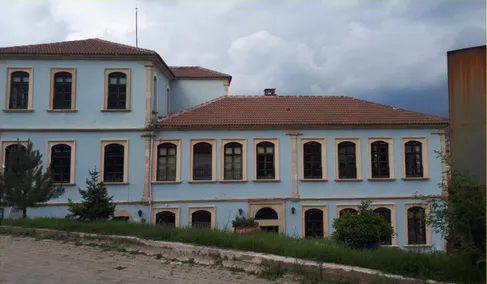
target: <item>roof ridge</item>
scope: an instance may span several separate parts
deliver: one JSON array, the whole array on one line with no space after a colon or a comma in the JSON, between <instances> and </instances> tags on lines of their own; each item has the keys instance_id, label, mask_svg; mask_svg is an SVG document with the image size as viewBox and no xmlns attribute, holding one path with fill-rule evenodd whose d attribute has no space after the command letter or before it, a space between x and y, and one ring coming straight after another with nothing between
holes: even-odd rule
<instances>
[{"instance_id":1,"label":"roof ridge","mask_svg":"<svg viewBox=\"0 0 487 284\"><path fill-rule=\"evenodd\" d=\"M231 78L231 75L226 73L221 72L198 65L194 65L186 66L179 65L177 66L169 66L169 68L182 69L200 69L200 70L209 72L219 76L230 76Z\"/></svg>"},{"instance_id":2,"label":"roof ridge","mask_svg":"<svg viewBox=\"0 0 487 284\"><path fill-rule=\"evenodd\" d=\"M197 109L208 105L224 99L229 96L220 96L213 99L194 106L183 110L179 112L169 115L158 120L158 122L161 122L165 120L179 116L183 114Z\"/></svg>"},{"instance_id":3,"label":"roof ridge","mask_svg":"<svg viewBox=\"0 0 487 284\"><path fill-rule=\"evenodd\" d=\"M156 51L148 49L138 47L130 45L117 42L111 41L106 40L98 38L88 38L90 39L85 39L86 41L91 40L93 40L105 43L112 44L122 47L126 48L130 48L136 50L141 50L150 52L154 53L158 53Z\"/></svg>"}]
</instances>

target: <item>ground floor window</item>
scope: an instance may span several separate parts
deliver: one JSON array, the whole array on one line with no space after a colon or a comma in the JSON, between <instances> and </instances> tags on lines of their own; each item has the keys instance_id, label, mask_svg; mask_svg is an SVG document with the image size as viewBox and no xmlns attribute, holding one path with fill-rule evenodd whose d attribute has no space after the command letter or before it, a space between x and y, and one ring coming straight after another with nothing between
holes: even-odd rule
<instances>
[{"instance_id":1,"label":"ground floor window","mask_svg":"<svg viewBox=\"0 0 487 284\"><path fill-rule=\"evenodd\" d=\"M0 208L0 221L3 220L4 216L4 208Z\"/></svg>"},{"instance_id":2,"label":"ground floor window","mask_svg":"<svg viewBox=\"0 0 487 284\"><path fill-rule=\"evenodd\" d=\"M163 211L156 214L156 224L159 225L171 227L176 227L176 214L172 212L168 211Z\"/></svg>"},{"instance_id":3,"label":"ground floor window","mask_svg":"<svg viewBox=\"0 0 487 284\"><path fill-rule=\"evenodd\" d=\"M194 212L193 212L191 217L192 223L192 227L205 228L211 228L211 213L205 210L199 210Z\"/></svg>"},{"instance_id":4,"label":"ground floor window","mask_svg":"<svg viewBox=\"0 0 487 284\"><path fill-rule=\"evenodd\" d=\"M113 219L115 221L123 221L128 222L130 218L127 216L114 216Z\"/></svg>"},{"instance_id":5,"label":"ground floor window","mask_svg":"<svg viewBox=\"0 0 487 284\"><path fill-rule=\"evenodd\" d=\"M305 238L323 238L324 236L323 211L318 209L309 209L305 211L304 223L305 221Z\"/></svg>"}]
</instances>

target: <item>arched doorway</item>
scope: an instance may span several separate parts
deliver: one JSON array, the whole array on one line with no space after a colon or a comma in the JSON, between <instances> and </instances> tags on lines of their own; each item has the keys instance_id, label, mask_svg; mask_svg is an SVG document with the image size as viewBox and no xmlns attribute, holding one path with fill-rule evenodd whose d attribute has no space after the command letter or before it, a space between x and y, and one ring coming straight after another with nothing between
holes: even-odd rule
<instances>
[{"instance_id":1,"label":"arched doorway","mask_svg":"<svg viewBox=\"0 0 487 284\"><path fill-rule=\"evenodd\" d=\"M262 231L274 232L278 233L279 231L279 217L276 211L273 209L269 207L266 207L259 209L255 215L255 219L259 224L260 227Z\"/></svg>"},{"instance_id":2,"label":"arched doorway","mask_svg":"<svg viewBox=\"0 0 487 284\"><path fill-rule=\"evenodd\" d=\"M158 213L157 213L155 217L156 225L160 225L170 227L176 227L176 215L174 212L166 211L162 211Z\"/></svg>"},{"instance_id":3,"label":"arched doorway","mask_svg":"<svg viewBox=\"0 0 487 284\"><path fill-rule=\"evenodd\" d=\"M324 224L323 220L324 212L321 210L313 208L314 209L309 209L304 212L304 234L305 238L323 238L324 236Z\"/></svg>"}]
</instances>

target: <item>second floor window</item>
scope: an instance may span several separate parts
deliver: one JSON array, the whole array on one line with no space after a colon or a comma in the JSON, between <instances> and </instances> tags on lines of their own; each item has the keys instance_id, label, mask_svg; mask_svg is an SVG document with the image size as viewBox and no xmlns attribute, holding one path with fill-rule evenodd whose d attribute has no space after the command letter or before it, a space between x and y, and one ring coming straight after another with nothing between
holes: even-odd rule
<instances>
[{"instance_id":1,"label":"second floor window","mask_svg":"<svg viewBox=\"0 0 487 284\"><path fill-rule=\"evenodd\" d=\"M175 144L169 143L163 143L158 146L157 170L157 181L176 181L176 176L177 158L176 156L177 152L177 148Z\"/></svg>"},{"instance_id":2,"label":"second floor window","mask_svg":"<svg viewBox=\"0 0 487 284\"><path fill-rule=\"evenodd\" d=\"M243 180L243 168L242 145L239 143L234 142L225 144L224 151L224 180Z\"/></svg>"},{"instance_id":3,"label":"second floor window","mask_svg":"<svg viewBox=\"0 0 487 284\"><path fill-rule=\"evenodd\" d=\"M103 181L105 182L124 182L124 146L120 144L116 143L112 143L105 146L104 153L104 158Z\"/></svg>"},{"instance_id":4,"label":"second floor window","mask_svg":"<svg viewBox=\"0 0 487 284\"><path fill-rule=\"evenodd\" d=\"M22 71L16 71L11 74L9 101L9 109L28 109L29 83L30 78L29 77L29 73Z\"/></svg>"},{"instance_id":5,"label":"second floor window","mask_svg":"<svg viewBox=\"0 0 487 284\"><path fill-rule=\"evenodd\" d=\"M53 105L53 109L71 109L72 103L72 74L67 72L57 72L54 76L54 84Z\"/></svg>"},{"instance_id":6,"label":"second floor window","mask_svg":"<svg viewBox=\"0 0 487 284\"><path fill-rule=\"evenodd\" d=\"M275 179L275 148L273 143L267 142L261 142L257 144L256 151L257 149L256 158L256 179Z\"/></svg>"},{"instance_id":7,"label":"second floor window","mask_svg":"<svg viewBox=\"0 0 487 284\"><path fill-rule=\"evenodd\" d=\"M204 142L200 142L193 146L193 180L212 180L212 145L208 143Z\"/></svg>"},{"instance_id":8,"label":"second floor window","mask_svg":"<svg viewBox=\"0 0 487 284\"><path fill-rule=\"evenodd\" d=\"M303 145L303 161L304 179L322 179L322 155L321 151L322 145L317 142L308 142Z\"/></svg>"},{"instance_id":9,"label":"second floor window","mask_svg":"<svg viewBox=\"0 0 487 284\"><path fill-rule=\"evenodd\" d=\"M345 141L347 142L342 142L338 144L338 173L340 179L357 179L356 150L356 146L354 142Z\"/></svg>"},{"instance_id":10,"label":"second floor window","mask_svg":"<svg viewBox=\"0 0 487 284\"><path fill-rule=\"evenodd\" d=\"M405 150L405 165L406 177L423 177L422 147L422 143L418 141L409 141L404 144Z\"/></svg>"},{"instance_id":11,"label":"second floor window","mask_svg":"<svg viewBox=\"0 0 487 284\"><path fill-rule=\"evenodd\" d=\"M64 144L58 144L51 147L51 163L50 168L52 175L54 183L70 183L71 179L71 146Z\"/></svg>"},{"instance_id":12,"label":"second floor window","mask_svg":"<svg viewBox=\"0 0 487 284\"><path fill-rule=\"evenodd\" d=\"M108 75L108 92L107 105L107 109L121 110L126 109L127 95L127 78L126 74L119 72L113 72Z\"/></svg>"},{"instance_id":13,"label":"second floor window","mask_svg":"<svg viewBox=\"0 0 487 284\"><path fill-rule=\"evenodd\" d=\"M389 157L389 143L382 141L376 141L371 144L371 172L372 178L390 178Z\"/></svg>"}]
</instances>

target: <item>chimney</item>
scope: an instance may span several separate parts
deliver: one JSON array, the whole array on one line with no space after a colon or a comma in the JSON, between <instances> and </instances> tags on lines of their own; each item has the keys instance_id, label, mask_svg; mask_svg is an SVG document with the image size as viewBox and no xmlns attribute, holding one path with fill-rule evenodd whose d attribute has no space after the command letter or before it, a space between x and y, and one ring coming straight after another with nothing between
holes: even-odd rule
<instances>
[{"instance_id":1,"label":"chimney","mask_svg":"<svg viewBox=\"0 0 487 284\"><path fill-rule=\"evenodd\" d=\"M264 96L276 96L275 90L277 89L273 88L267 88L265 89L264 90Z\"/></svg>"}]
</instances>

